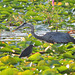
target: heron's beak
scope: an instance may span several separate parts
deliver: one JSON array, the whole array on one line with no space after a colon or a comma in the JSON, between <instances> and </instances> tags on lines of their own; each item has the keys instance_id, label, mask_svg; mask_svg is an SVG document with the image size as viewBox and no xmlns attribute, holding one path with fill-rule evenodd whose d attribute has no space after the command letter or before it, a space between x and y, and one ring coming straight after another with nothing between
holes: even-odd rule
<instances>
[{"instance_id":1,"label":"heron's beak","mask_svg":"<svg viewBox=\"0 0 75 75\"><path fill-rule=\"evenodd\" d=\"M28 24L26 23L24 23L12 31L13 32L17 30L22 27L24 27L25 24Z\"/></svg>"}]
</instances>

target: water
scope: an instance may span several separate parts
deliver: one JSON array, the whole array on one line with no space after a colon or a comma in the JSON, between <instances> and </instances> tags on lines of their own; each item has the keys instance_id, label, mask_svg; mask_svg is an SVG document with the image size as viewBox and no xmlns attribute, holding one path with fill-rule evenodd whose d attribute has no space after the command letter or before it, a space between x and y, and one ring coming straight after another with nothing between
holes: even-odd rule
<instances>
[{"instance_id":1,"label":"water","mask_svg":"<svg viewBox=\"0 0 75 75\"><path fill-rule=\"evenodd\" d=\"M0 41L22 41L22 37L23 38L26 36L28 36L28 34L23 32L24 31L28 31L29 33L31 29L21 29L14 32L12 32L13 29L14 31L14 27L13 26L11 27L10 28L11 31L5 31L1 31L0 36ZM50 29L46 29L48 28L48 25L41 24L43 25L36 25L35 27L35 31L36 29L35 34L36 34L40 36L41 36L47 33L48 32L50 32ZM68 32L68 30L58 30L58 32ZM75 37L75 34L71 34L71 36ZM55 33L55 30L54 31Z\"/></svg>"}]
</instances>

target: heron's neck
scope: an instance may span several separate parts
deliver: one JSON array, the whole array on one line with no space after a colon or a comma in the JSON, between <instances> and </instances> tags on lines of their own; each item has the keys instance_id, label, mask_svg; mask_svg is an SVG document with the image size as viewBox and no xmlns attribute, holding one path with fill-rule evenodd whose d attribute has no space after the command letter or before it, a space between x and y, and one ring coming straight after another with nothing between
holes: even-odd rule
<instances>
[{"instance_id":1,"label":"heron's neck","mask_svg":"<svg viewBox=\"0 0 75 75\"><path fill-rule=\"evenodd\" d=\"M31 27L31 33L34 37L38 39L43 40L43 37L41 36L36 35L34 32L34 28L31 24L30 29Z\"/></svg>"}]
</instances>

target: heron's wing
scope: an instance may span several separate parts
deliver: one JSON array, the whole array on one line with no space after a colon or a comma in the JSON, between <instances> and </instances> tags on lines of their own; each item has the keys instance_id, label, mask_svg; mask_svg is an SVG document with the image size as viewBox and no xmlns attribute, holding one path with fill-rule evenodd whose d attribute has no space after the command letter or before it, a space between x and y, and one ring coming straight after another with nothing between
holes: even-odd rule
<instances>
[{"instance_id":1,"label":"heron's wing","mask_svg":"<svg viewBox=\"0 0 75 75\"><path fill-rule=\"evenodd\" d=\"M63 33L57 32L59 33L52 34L52 36L50 36L49 40L53 40L51 41L59 43L64 43L73 42L74 38L73 40L73 36L72 38L68 33Z\"/></svg>"}]
</instances>

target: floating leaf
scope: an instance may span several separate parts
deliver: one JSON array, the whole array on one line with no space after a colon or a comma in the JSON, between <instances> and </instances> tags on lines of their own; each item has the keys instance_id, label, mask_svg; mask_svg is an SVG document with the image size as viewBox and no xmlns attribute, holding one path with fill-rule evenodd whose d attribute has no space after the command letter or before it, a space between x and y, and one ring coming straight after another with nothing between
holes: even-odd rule
<instances>
[{"instance_id":1,"label":"floating leaf","mask_svg":"<svg viewBox=\"0 0 75 75\"><path fill-rule=\"evenodd\" d=\"M33 72L29 70L25 70L24 72L19 72L18 75L33 75Z\"/></svg>"},{"instance_id":2,"label":"floating leaf","mask_svg":"<svg viewBox=\"0 0 75 75\"><path fill-rule=\"evenodd\" d=\"M43 60L40 60L38 63L38 67L39 66L49 65Z\"/></svg>"},{"instance_id":3,"label":"floating leaf","mask_svg":"<svg viewBox=\"0 0 75 75\"><path fill-rule=\"evenodd\" d=\"M60 64L59 60L53 60L49 63L52 67L52 65L57 65L55 64L59 65L60 65Z\"/></svg>"},{"instance_id":4,"label":"floating leaf","mask_svg":"<svg viewBox=\"0 0 75 75\"><path fill-rule=\"evenodd\" d=\"M14 52L10 49L11 48L5 47L1 49L0 48L0 52Z\"/></svg>"},{"instance_id":5,"label":"floating leaf","mask_svg":"<svg viewBox=\"0 0 75 75\"><path fill-rule=\"evenodd\" d=\"M70 66L70 70L74 72L75 72L75 63L71 63Z\"/></svg>"},{"instance_id":6,"label":"floating leaf","mask_svg":"<svg viewBox=\"0 0 75 75\"><path fill-rule=\"evenodd\" d=\"M47 69L43 71L42 74L43 75L62 75L58 73L59 72L53 69Z\"/></svg>"},{"instance_id":7,"label":"floating leaf","mask_svg":"<svg viewBox=\"0 0 75 75\"><path fill-rule=\"evenodd\" d=\"M9 66L0 66L0 71L1 71L7 68Z\"/></svg>"},{"instance_id":8,"label":"floating leaf","mask_svg":"<svg viewBox=\"0 0 75 75\"><path fill-rule=\"evenodd\" d=\"M72 53L71 52L67 52L63 54L63 57L67 58L75 58L75 57L73 57Z\"/></svg>"},{"instance_id":9,"label":"floating leaf","mask_svg":"<svg viewBox=\"0 0 75 75\"><path fill-rule=\"evenodd\" d=\"M62 66L58 68L58 71L61 72L65 72L69 69L65 66Z\"/></svg>"},{"instance_id":10,"label":"floating leaf","mask_svg":"<svg viewBox=\"0 0 75 75\"><path fill-rule=\"evenodd\" d=\"M3 0L3 2L8 2L13 0Z\"/></svg>"},{"instance_id":11,"label":"floating leaf","mask_svg":"<svg viewBox=\"0 0 75 75\"><path fill-rule=\"evenodd\" d=\"M33 20L40 21L44 20L44 18L39 16L36 16L32 18Z\"/></svg>"},{"instance_id":12,"label":"floating leaf","mask_svg":"<svg viewBox=\"0 0 75 75\"><path fill-rule=\"evenodd\" d=\"M9 56L5 56L5 57L0 58L0 61L5 64L17 64L17 61L13 58Z\"/></svg>"},{"instance_id":13,"label":"floating leaf","mask_svg":"<svg viewBox=\"0 0 75 75\"><path fill-rule=\"evenodd\" d=\"M26 16L34 16L38 15L38 13L33 11L28 11L26 14Z\"/></svg>"},{"instance_id":14,"label":"floating leaf","mask_svg":"<svg viewBox=\"0 0 75 75\"><path fill-rule=\"evenodd\" d=\"M24 2L28 2L28 0L18 0L16 1Z\"/></svg>"},{"instance_id":15,"label":"floating leaf","mask_svg":"<svg viewBox=\"0 0 75 75\"><path fill-rule=\"evenodd\" d=\"M75 67L73 67L72 70L73 71L75 72Z\"/></svg>"},{"instance_id":16,"label":"floating leaf","mask_svg":"<svg viewBox=\"0 0 75 75\"><path fill-rule=\"evenodd\" d=\"M5 64L1 62L0 61L0 66L4 66Z\"/></svg>"},{"instance_id":17,"label":"floating leaf","mask_svg":"<svg viewBox=\"0 0 75 75\"><path fill-rule=\"evenodd\" d=\"M29 60L40 60L41 58L41 54L39 53L35 53L37 54L34 54L27 59Z\"/></svg>"},{"instance_id":18,"label":"floating leaf","mask_svg":"<svg viewBox=\"0 0 75 75\"><path fill-rule=\"evenodd\" d=\"M35 44L35 46L38 46L44 44L42 42L37 40L33 40L33 41Z\"/></svg>"},{"instance_id":19,"label":"floating leaf","mask_svg":"<svg viewBox=\"0 0 75 75\"><path fill-rule=\"evenodd\" d=\"M48 66L42 65L44 66L38 66L36 67L40 70L44 70L49 69L51 68Z\"/></svg>"},{"instance_id":20,"label":"floating leaf","mask_svg":"<svg viewBox=\"0 0 75 75\"><path fill-rule=\"evenodd\" d=\"M17 51L15 52L20 52L22 50L19 48L13 48L13 50Z\"/></svg>"},{"instance_id":21,"label":"floating leaf","mask_svg":"<svg viewBox=\"0 0 75 75\"><path fill-rule=\"evenodd\" d=\"M1 71L0 74L1 75L17 75L18 71L16 68L8 68L6 69Z\"/></svg>"}]
</instances>

